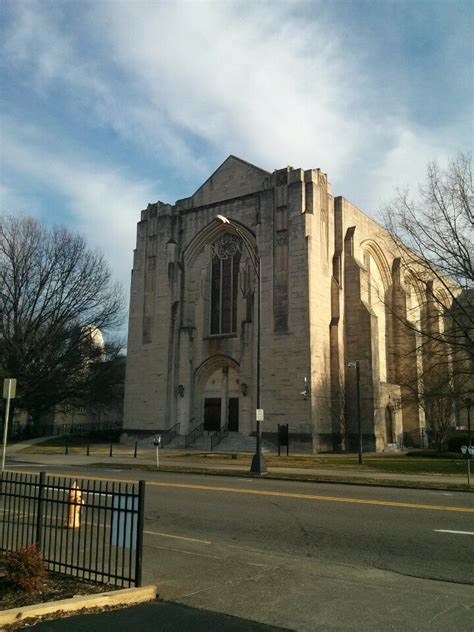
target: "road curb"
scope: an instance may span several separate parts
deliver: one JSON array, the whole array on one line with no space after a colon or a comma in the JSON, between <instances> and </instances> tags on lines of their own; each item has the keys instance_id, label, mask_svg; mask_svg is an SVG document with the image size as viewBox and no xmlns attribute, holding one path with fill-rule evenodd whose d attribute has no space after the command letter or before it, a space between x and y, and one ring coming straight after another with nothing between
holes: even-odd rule
<instances>
[{"instance_id":1,"label":"road curb","mask_svg":"<svg viewBox=\"0 0 474 632\"><path fill-rule=\"evenodd\" d=\"M3 626L15 624L28 619L43 617L47 615L63 615L67 613L72 615L81 610L95 608L123 606L129 606L150 601L156 599L157 588L154 584L149 586L116 590L104 593L85 595L77 595L71 598L50 602L43 603L6 610L0 613L0 630Z\"/></svg>"}]
</instances>

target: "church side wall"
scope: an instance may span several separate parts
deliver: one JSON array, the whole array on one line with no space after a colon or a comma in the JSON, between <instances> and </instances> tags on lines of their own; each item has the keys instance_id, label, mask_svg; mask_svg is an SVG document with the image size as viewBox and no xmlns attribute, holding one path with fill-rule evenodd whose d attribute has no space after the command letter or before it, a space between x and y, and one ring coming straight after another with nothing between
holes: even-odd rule
<instances>
[{"instance_id":1,"label":"church side wall","mask_svg":"<svg viewBox=\"0 0 474 632\"><path fill-rule=\"evenodd\" d=\"M306 207L306 230L308 254L307 258L309 321L309 336L311 367L311 404L314 445L314 452L332 450L337 441L333 431L332 417L333 405L331 397L331 312L332 259L334 250L334 226L333 199L329 194L326 176L318 170L305 171Z\"/></svg>"},{"instance_id":2,"label":"church side wall","mask_svg":"<svg viewBox=\"0 0 474 632\"><path fill-rule=\"evenodd\" d=\"M169 278L168 256L166 245L172 234L171 207L158 208L151 205L148 210L142 213L142 221L138 224L136 249L132 274L124 413L124 430L142 431L147 433L159 431L169 427L169 402L170 398L167 385L172 347L169 334L172 327L173 312L172 301L172 283Z\"/></svg>"}]
</instances>

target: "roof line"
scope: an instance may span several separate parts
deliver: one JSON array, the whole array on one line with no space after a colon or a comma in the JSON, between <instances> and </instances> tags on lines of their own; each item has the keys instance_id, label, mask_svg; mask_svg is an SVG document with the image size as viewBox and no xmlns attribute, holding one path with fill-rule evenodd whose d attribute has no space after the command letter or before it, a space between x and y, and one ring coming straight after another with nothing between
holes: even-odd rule
<instances>
[{"instance_id":1,"label":"roof line","mask_svg":"<svg viewBox=\"0 0 474 632\"><path fill-rule=\"evenodd\" d=\"M222 166L226 162L231 158L232 158L255 169L256 169L266 176L271 173L259 167L232 154L230 154L223 162L219 164L219 165L199 188L190 196L191 198L195 196L212 178Z\"/></svg>"}]
</instances>

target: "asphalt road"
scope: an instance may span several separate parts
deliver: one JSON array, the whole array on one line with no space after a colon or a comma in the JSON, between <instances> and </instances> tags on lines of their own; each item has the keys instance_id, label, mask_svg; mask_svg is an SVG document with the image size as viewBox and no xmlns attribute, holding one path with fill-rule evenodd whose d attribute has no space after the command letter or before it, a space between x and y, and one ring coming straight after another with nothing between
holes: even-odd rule
<instances>
[{"instance_id":1,"label":"asphalt road","mask_svg":"<svg viewBox=\"0 0 474 632\"><path fill-rule=\"evenodd\" d=\"M381 488L147 472L142 475L147 480L144 551L144 583L157 583L160 597L195 608L205 609L284 628L299 630L394 630L465 631L474 630L474 495L464 493ZM96 471L100 477L135 478L138 473L101 470ZM87 476L94 475L94 470L87 468Z\"/></svg>"},{"instance_id":2,"label":"asphalt road","mask_svg":"<svg viewBox=\"0 0 474 632\"><path fill-rule=\"evenodd\" d=\"M318 484L250 479L222 479L163 474L157 479L162 485L148 484L145 520L148 545L154 545L157 537L162 543L173 541L177 536L210 542L209 548L220 545L286 556L388 570L412 576L461 583L474 583L474 512L461 511L463 507L474 510L474 498L467 494ZM152 536L151 531L174 537Z\"/></svg>"}]
</instances>

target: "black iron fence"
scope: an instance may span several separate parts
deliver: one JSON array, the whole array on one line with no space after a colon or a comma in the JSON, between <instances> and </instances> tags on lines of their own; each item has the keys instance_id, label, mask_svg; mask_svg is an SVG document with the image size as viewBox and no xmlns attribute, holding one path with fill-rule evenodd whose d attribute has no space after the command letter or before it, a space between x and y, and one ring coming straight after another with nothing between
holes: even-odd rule
<instances>
[{"instance_id":1,"label":"black iron fence","mask_svg":"<svg viewBox=\"0 0 474 632\"><path fill-rule=\"evenodd\" d=\"M141 586L145 481L126 483L117 481L73 478L52 475L11 472L0 473L0 550L7 552L38 543L50 570L94 581L128 587Z\"/></svg>"}]
</instances>

